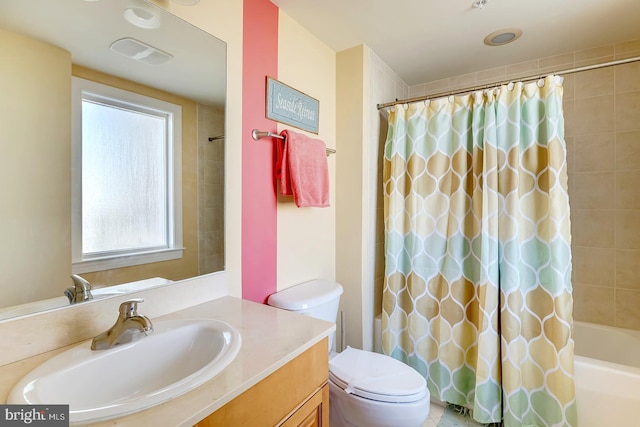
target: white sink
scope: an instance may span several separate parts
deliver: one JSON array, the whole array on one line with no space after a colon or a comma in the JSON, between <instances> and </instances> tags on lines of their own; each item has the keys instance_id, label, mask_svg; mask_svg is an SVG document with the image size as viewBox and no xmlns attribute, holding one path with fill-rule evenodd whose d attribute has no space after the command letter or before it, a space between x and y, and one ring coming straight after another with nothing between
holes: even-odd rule
<instances>
[{"instance_id":1,"label":"white sink","mask_svg":"<svg viewBox=\"0 0 640 427\"><path fill-rule=\"evenodd\" d=\"M74 425L88 423L118 417L148 408L178 396L204 383L222 371L236 357L241 345L240 333L230 325L222 321L202 319L154 321L154 333L137 341L105 350L94 351L90 349L91 342L86 342L70 349L46 361L21 379L10 393L7 404L70 404L70 423Z\"/></svg>"}]
</instances>

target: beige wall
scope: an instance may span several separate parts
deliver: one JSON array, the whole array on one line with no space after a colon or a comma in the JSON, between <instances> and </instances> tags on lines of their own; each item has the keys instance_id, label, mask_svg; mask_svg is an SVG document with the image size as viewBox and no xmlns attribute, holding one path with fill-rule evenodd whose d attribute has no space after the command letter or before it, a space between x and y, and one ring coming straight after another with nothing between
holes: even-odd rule
<instances>
[{"instance_id":1,"label":"beige wall","mask_svg":"<svg viewBox=\"0 0 640 427\"><path fill-rule=\"evenodd\" d=\"M640 256L640 140L640 62L564 76L564 107L572 230L574 305L574 319L640 330L640 281L636 277ZM410 98L466 87L604 62L640 55L640 40L573 52L449 78L410 87Z\"/></svg>"},{"instance_id":2,"label":"beige wall","mask_svg":"<svg viewBox=\"0 0 640 427\"><path fill-rule=\"evenodd\" d=\"M370 294L369 301L371 301L370 316L378 315L381 311L382 305L382 292L384 280L384 220L382 186L383 158L384 145L388 128L387 111L377 109L377 104L382 104L394 99L408 99L409 88L396 73L383 62L375 53L371 52L370 57L370 87L371 98L368 103L371 133L369 139L366 143L370 148L370 154L368 159L369 169L368 181L376 186L370 190L372 195L369 199L369 216L367 222L369 227L368 238L369 257L365 260L370 278L366 287ZM367 337L367 327L371 328L369 333L373 336L372 323L368 318L364 326L365 338Z\"/></svg>"},{"instance_id":3,"label":"beige wall","mask_svg":"<svg viewBox=\"0 0 640 427\"><path fill-rule=\"evenodd\" d=\"M70 282L71 258L71 184L71 159L70 144L71 126L69 118L71 107L71 57L69 53L53 46L0 29L0 51L3 57L0 85L0 114L14 118L5 122L1 131L0 180L2 184L0 219L0 233L4 243L0 251L0 258L4 267L0 269L0 285L3 289L0 308L61 295L65 285ZM51 168L52 163L61 167ZM34 242L40 242L35 248Z\"/></svg>"},{"instance_id":4,"label":"beige wall","mask_svg":"<svg viewBox=\"0 0 640 427\"><path fill-rule=\"evenodd\" d=\"M338 143L341 152L338 161L338 178L337 245L337 280L346 287L341 306L346 315L345 340L347 345L370 350L374 347L373 317L381 311L381 298L384 270L383 201L381 192L382 172L382 151L386 137L386 120L375 106L391 99L402 99L408 97L408 86L368 47L361 45L338 53L337 102Z\"/></svg>"},{"instance_id":5,"label":"beige wall","mask_svg":"<svg viewBox=\"0 0 640 427\"><path fill-rule=\"evenodd\" d=\"M337 179L340 183L337 190L336 249L337 262L336 267L336 280L344 286L340 310L344 312L345 322L340 326L345 332L345 337L339 336L349 346L363 349L363 293L365 277L364 248L365 243L364 220L366 201L364 197L366 193L364 180L365 166L363 162L365 151L363 141L365 141L365 80L368 67L367 61L368 49L362 45L337 53L337 132L338 140Z\"/></svg>"},{"instance_id":6,"label":"beige wall","mask_svg":"<svg viewBox=\"0 0 640 427\"><path fill-rule=\"evenodd\" d=\"M330 208L297 208L292 197L279 197L277 208L277 289L281 290L296 284L316 278L335 279L336 249L336 232L335 228L337 180L335 170L335 166L341 155L341 148L336 146L336 64L335 53L282 11L279 13L278 56L278 80L314 98L319 100L319 135L305 133L309 136L323 140L328 147L337 149L337 154L328 157L330 189ZM279 132L289 126L279 124ZM292 129L301 133L305 131Z\"/></svg>"}]
</instances>

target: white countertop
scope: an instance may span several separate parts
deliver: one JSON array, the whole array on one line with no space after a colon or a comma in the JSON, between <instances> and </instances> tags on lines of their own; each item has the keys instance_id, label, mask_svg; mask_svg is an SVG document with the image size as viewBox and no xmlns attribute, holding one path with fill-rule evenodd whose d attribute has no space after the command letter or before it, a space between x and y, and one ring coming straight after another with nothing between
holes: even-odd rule
<instances>
[{"instance_id":1,"label":"white countertop","mask_svg":"<svg viewBox=\"0 0 640 427\"><path fill-rule=\"evenodd\" d=\"M334 324L233 297L226 296L221 298L156 318L157 319L179 319L196 318L219 319L227 322L239 330L242 337L242 346L239 353L232 363L218 375L199 387L177 398L140 412L127 416L93 424L97 426L117 425L122 426L191 426L215 411L329 335L335 328ZM72 346L70 346L32 357L0 367L0 401L5 402L8 394L14 384L27 373L46 360Z\"/></svg>"}]
</instances>

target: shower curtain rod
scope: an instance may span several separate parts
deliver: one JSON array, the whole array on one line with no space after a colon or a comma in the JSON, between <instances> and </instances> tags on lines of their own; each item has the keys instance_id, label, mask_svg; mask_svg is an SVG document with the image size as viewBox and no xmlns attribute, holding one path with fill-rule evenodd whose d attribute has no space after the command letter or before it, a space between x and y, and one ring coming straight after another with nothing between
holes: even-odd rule
<instances>
[{"instance_id":1,"label":"shower curtain rod","mask_svg":"<svg viewBox=\"0 0 640 427\"><path fill-rule=\"evenodd\" d=\"M438 93L426 96L417 97L403 100L398 100L382 104L377 104L377 110L401 104L423 101L430 99L438 98L446 96L466 94L476 91L495 87L509 82L501 81L480 86L472 86L457 90ZM537 80L548 74L562 75L580 72L613 66L640 61L640 56L597 64L569 69L548 73L543 75L539 74L519 78L513 80L524 82Z\"/></svg>"}]
</instances>

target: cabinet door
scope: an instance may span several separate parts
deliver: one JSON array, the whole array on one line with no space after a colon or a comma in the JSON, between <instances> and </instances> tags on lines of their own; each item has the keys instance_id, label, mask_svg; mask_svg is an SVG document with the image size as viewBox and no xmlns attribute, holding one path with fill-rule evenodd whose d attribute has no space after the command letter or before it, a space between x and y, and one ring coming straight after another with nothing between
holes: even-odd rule
<instances>
[{"instance_id":1,"label":"cabinet door","mask_svg":"<svg viewBox=\"0 0 640 427\"><path fill-rule=\"evenodd\" d=\"M290 416L279 425L282 427L329 427L329 385L325 384L322 388L319 389Z\"/></svg>"},{"instance_id":2,"label":"cabinet door","mask_svg":"<svg viewBox=\"0 0 640 427\"><path fill-rule=\"evenodd\" d=\"M196 424L196 427L242 427L246 426L265 427L279 426L286 422L321 391L320 400L327 399L322 405L321 425L328 426L328 387L325 399L323 388L327 386L328 372L328 365L327 338L321 341L225 405ZM309 410L297 423L301 423L313 411ZM285 424L289 426L294 426L299 424ZM324 410L327 415L325 420Z\"/></svg>"}]
</instances>

